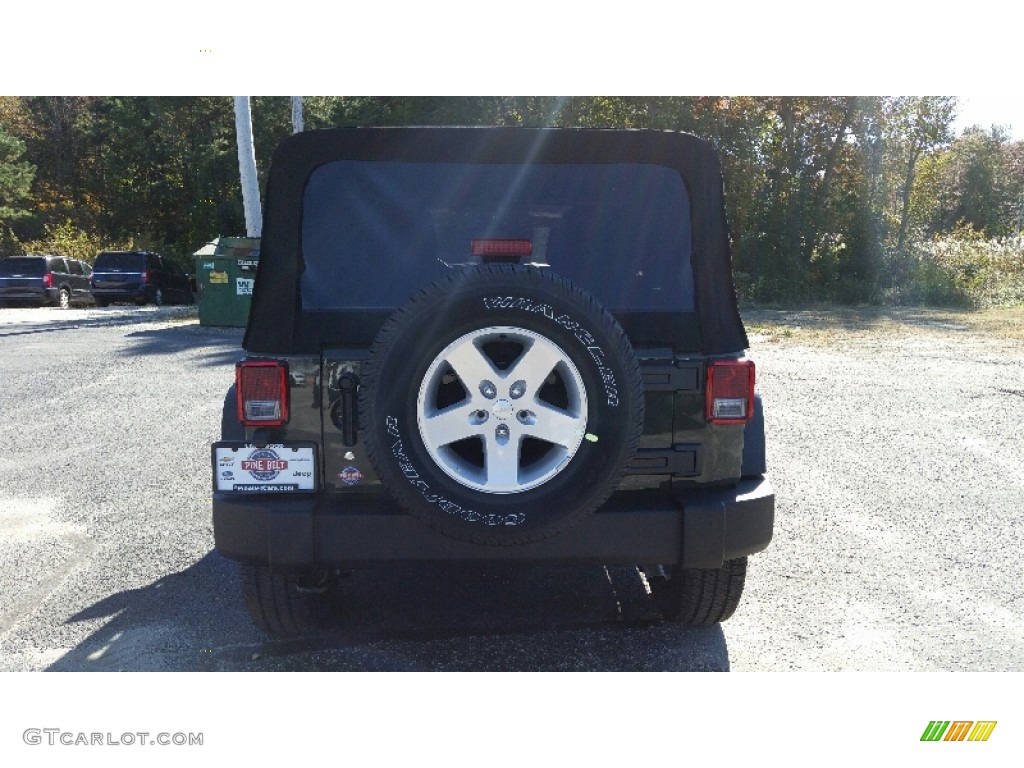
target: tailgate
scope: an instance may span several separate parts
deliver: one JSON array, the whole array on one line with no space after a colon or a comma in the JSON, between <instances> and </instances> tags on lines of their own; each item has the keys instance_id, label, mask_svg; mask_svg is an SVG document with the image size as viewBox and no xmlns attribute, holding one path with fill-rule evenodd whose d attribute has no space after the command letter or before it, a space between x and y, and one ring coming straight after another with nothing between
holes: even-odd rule
<instances>
[{"instance_id":1,"label":"tailgate","mask_svg":"<svg viewBox=\"0 0 1024 768\"><path fill-rule=\"evenodd\" d=\"M94 288L109 289L127 290L139 288L142 284L143 274L134 272L94 272L92 278L92 284Z\"/></svg>"}]
</instances>

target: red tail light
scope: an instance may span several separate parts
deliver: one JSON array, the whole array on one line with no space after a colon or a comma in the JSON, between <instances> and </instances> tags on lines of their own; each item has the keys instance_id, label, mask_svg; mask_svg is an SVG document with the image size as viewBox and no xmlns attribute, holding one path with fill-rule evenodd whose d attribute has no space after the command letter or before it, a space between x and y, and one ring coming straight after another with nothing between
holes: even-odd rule
<instances>
[{"instance_id":1,"label":"red tail light","mask_svg":"<svg viewBox=\"0 0 1024 768\"><path fill-rule=\"evenodd\" d=\"M724 360L710 362L707 368L706 407L706 414L709 421L715 424L744 424L752 420L754 405L755 369L753 361L747 360Z\"/></svg>"},{"instance_id":2,"label":"red tail light","mask_svg":"<svg viewBox=\"0 0 1024 768\"><path fill-rule=\"evenodd\" d=\"M43 286L46 288L51 288L53 284L53 277L52 273L46 272L43 277Z\"/></svg>"},{"instance_id":3,"label":"red tail light","mask_svg":"<svg viewBox=\"0 0 1024 768\"><path fill-rule=\"evenodd\" d=\"M236 366L236 381L238 416L238 421L247 426L279 426L288 422L288 401L287 370L284 364L274 361L245 361Z\"/></svg>"},{"instance_id":4,"label":"red tail light","mask_svg":"<svg viewBox=\"0 0 1024 768\"><path fill-rule=\"evenodd\" d=\"M149 283L152 278L150 269L142 273L141 282L144 285Z\"/></svg>"}]
</instances>

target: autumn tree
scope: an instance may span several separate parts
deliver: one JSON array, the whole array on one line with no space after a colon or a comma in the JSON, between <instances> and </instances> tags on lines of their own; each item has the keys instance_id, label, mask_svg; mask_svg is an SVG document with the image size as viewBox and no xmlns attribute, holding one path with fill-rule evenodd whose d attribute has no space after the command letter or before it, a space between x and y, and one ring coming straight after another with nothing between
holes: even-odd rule
<instances>
[{"instance_id":1,"label":"autumn tree","mask_svg":"<svg viewBox=\"0 0 1024 768\"><path fill-rule=\"evenodd\" d=\"M899 97L887 99L884 106L883 123L883 138L890 171L893 204L891 216L896 223L895 252L902 253L905 249L911 214L911 200L919 162L926 155L948 144L953 139L952 128L956 104L955 97L929 96L925 97Z\"/></svg>"}]
</instances>

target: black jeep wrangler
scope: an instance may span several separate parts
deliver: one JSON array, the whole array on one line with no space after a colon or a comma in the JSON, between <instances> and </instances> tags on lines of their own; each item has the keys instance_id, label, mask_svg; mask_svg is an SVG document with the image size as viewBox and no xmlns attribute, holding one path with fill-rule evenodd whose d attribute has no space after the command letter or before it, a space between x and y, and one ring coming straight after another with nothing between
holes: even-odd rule
<instances>
[{"instance_id":1,"label":"black jeep wrangler","mask_svg":"<svg viewBox=\"0 0 1024 768\"><path fill-rule=\"evenodd\" d=\"M488 128L379 128L314 131L292 136L275 151L268 183L261 255L241 362L224 404L222 440L212 446L215 547L240 563L244 596L256 623L273 636L290 636L311 630L335 574L362 564L423 560L637 565L668 621L705 625L729 618L742 595L748 555L766 548L772 536L775 497L765 474L763 418L732 282L720 166L711 145L689 135L654 131Z\"/></svg>"}]
</instances>

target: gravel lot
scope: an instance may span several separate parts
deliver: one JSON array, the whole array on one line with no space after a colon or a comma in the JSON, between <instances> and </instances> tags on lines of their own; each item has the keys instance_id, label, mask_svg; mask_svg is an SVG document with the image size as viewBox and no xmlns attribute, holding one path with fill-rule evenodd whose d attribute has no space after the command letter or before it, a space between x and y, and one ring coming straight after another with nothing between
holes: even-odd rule
<instances>
[{"instance_id":1,"label":"gravel lot","mask_svg":"<svg viewBox=\"0 0 1024 768\"><path fill-rule=\"evenodd\" d=\"M241 330L202 328L186 308L0 309L0 670L507 670L1024 670L1024 596L1021 585L1024 432L1017 417L1024 405L1024 340L975 330L958 317L924 312L747 313L769 432L768 462L778 497L775 542L751 561L746 595L736 615L719 629L683 630L661 624L637 574L630 568L457 568L412 566L354 573L344 585L346 621L331 637L300 643L266 643L250 624L239 599L234 566L212 551L207 445L218 436L220 405L240 351Z\"/></svg>"}]
</instances>

